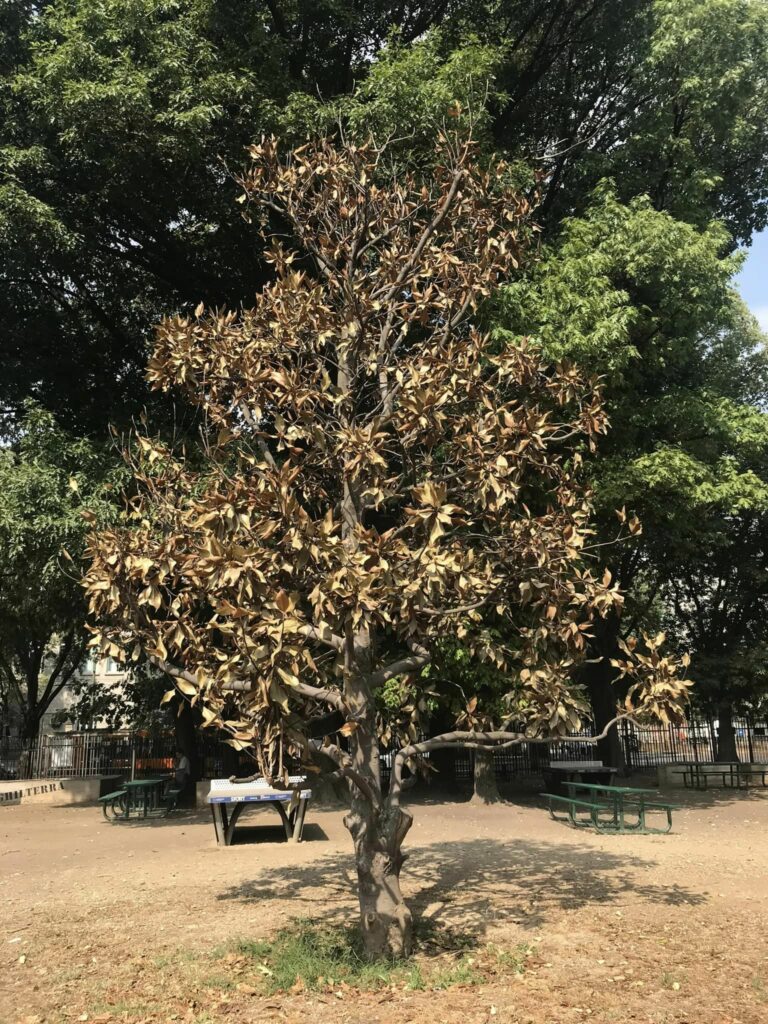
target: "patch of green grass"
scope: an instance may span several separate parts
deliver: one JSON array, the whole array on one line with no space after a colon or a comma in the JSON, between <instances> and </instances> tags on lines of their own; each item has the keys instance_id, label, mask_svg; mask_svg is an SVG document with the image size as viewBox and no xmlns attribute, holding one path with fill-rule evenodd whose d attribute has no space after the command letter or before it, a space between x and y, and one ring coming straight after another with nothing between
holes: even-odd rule
<instances>
[{"instance_id":1,"label":"patch of green grass","mask_svg":"<svg viewBox=\"0 0 768 1024\"><path fill-rule=\"evenodd\" d=\"M233 979L222 975L212 975L203 977L200 982L201 987L211 989L230 990L234 989L236 984Z\"/></svg>"},{"instance_id":2,"label":"patch of green grass","mask_svg":"<svg viewBox=\"0 0 768 1024\"><path fill-rule=\"evenodd\" d=\"M463 954L456 963L446 968L437 971L431 981L430 988L437 990L443 990L459 985L478 985L484 980L484 976L477 964L475 958Z\"/></svg>"},{"instance_id":3,"label":"patch of green grass","mask_svg":"<svg viewBox=\"0 0 768 1024\"><path fill-rule=\"evenodd\" d=\"M272 940L241 941L227 954L245 958L252 964L248 980L268 994L295 989L318 991L346 988L372 990L394 986L412 990L443 989L458 985L476 985L490 975L510 971L521 974L528 949L522 946L509 950L494 946L476 948L476 940L470 935L423 925L416 931L416 952L406 960L370 960L365 956L357 929L318 923L298 919L278 932Z\"/></svg>"},{"instance_id":4,"label":"patch of green grass","mask_svg":"<svg viewBox=\"0 0 768 1024\"><path fill-rule=\"evenodd\" d=\"M426 989L427 985L421 966L417 963L413 963L406 975L404 985L408 990L419 991Z\"/></svg>"},{"instance_id":5,"label":"patch of green grass","mask_svg":"<svg viewBox=\"0 0 768 1024\"><path fill-rule=\"evenodd\" d=\"M525 960L532 953L532 949L527 943L520 943L511 950L491 944L487 947L488 954L499 966L516 974L521 974L524 972Z\"/></svg>"},{"instance_id":6,"label":"patch of green grass","mask_svg":"<svg viewBox=\"0 0 768 1024\"><path fill-rule=\"evenodd\" d=\"M363 989L374 989L393 983L395 975L399 976L405 972L403 962L382 960L371 962L365 957L358 934L353 928L317 925L305 920L298 920L290 926L280 930L272 941L240 942L236 951L260 962L255 966L263 976L263 985L268 993L290 989L297 985L310 990L326 989L341 985Z\"/></svg>"}]
</instances>

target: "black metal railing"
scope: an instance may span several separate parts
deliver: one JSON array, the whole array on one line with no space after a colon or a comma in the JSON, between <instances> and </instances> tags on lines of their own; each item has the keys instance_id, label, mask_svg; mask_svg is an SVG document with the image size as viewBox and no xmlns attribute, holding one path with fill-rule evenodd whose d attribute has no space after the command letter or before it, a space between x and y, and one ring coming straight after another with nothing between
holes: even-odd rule
<instances>
[{"instance_id":1,"label":"black metal railing","mask_svg":"<svg viewBox=\"0 0 768 1024\"><path fill-rule=\"evenodd\" d=\"M695 719L680 725L656 726L640 729L630 722L622 722L617 726L627 769L640 770L676 763L713 761L717 755L719 726L715 719ZM524 744L495 753L494 763L497 776L502 779L540 774L542 766L553 760L589 761L599 757L595 744L575 742L572 738L567 742L544 744ZM744 762L768 763L768 722L745 719L733 719L738 759ZM458 779L469 779L472 772L472 759L468 752L456 756L455 774ZM594 735L594 730L586 729L578 736L586 739Z\"/></svg>"},{"instance_id":2,"label":"black metal railing","mask_svg":"<svg viewBox=\"0 0 768 1024\"><path fill-rule=\"evenodd\" d=\"M16 739L0 739L0 779L58 778L115 775L139 778L174 770L175 742L171 734L120 733L116 734L86 732L39 736L32 744ZM718 723L711 719L696 719L679 726L661 726L639 729L629 722L619 723L619 735L627 768L640 770L675 763L713 761L716 755L718 740ZM497 775L503 779L538 775L551 760L592 760L598 757L595 745L584 741L594 734L587 730L567 742L523 744L495 753L494 760ZM198 741L201 775L207 778L225 777L231 774L250 774L255 764L246 754L237 755L216 736L203 734ZM768 722L735 718L734 725L737 753L740 761L768 763ZM454 764L455 778L464 779L471 777L472 763L469 752L457 752ZM382 755L382 769L386 777L394 750Z\"/></svg>"}]
</instances>

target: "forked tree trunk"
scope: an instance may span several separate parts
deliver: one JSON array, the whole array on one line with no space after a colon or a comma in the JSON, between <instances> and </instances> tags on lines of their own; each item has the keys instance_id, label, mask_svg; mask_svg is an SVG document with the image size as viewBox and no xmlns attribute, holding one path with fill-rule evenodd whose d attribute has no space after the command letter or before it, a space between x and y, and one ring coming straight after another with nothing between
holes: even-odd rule
<instances>
[{"instance_id":1,"label":"forked tree trunk","mask_svg":"<svg viewBox=\"0 0 768 1024\"><path fill-rule=\"evenodd\" d=\"M362 938L365 952L372 959L408 957L412 949L413 937L412 915L403 898L400 887L400 873L404 859L402 844L412 822L411 816L398 808L378 811L356 798L351 810L344 820L352 836L355 848Z\"/></svg>"},{"instance_id":2,"label":"forked tree trunk","mask_svg":"<svg viewBox=\"0 0 768 1024\"><path fill-rule=\"evenodd\" d=\"M493 753L489 751L475 750L473 761L473 775L474 789L471 804L490 805L499 803L502 799L498 789L495 772Z\"/></svg>"},{"instance_id":3,"label":"forked tree trunk","mask_svg":"<svg viewBox=\"0 0 768 1024\"><path fill-rule=\"evenodd\" d=\"M731 705L726 704L718 706L718 720L717 747L716 762L735 762L739 760L736 742L736 735L733 722L733 711Z\"/></svg>"}]
</instances>

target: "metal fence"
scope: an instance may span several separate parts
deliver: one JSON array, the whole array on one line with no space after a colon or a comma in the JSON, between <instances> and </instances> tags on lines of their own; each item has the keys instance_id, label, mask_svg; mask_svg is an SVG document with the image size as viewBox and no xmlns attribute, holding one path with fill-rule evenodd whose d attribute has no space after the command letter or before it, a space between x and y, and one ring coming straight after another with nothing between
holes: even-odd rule
<instances>
[{"instance_id":1,"label":"metal fence","mask_svg":"<svg viewBox=\"0 0 768 1024\"><path fill-rule=\"evenodd\" d=\"M716 756L719 730L717 720L690 720L681 726L656 726L641 730L628 722L619 723L619 734L626 765L629 770L641 770L668 764L713 761ZM501 779L538 774L550 760L592 760L598 757L594 743L568 742L545 744L525 744L498 752L493 756L496 773ZM744 762L768 762L768 723L735 718L734 725L738 758ZM472 760L469 754L458 754L455 764L456 777L460 779L471 777ZM594 735L594 731L587 729L580 735L586 739Z\"/></svg>"},{"instance_id":2,"label":"metal fence","mask_svg":"<svg viewBox=\"0 0 768 1024\"><path fill-rule=\"evenodd\" d=\"M108 734L88 732L40 736L31 745L12 740L0 742L0 777L19 778L56 778L119 775L138 777L160 771L173 770L174 756L173 738L165 736L152 737L135 734Z\"/></svg>"},{"instance_id":3,"label":"metal fence","mask_svg":"<svg viewBox=\"0 0 768 1024\"><path fill-rule=\"evenodd\" d=\"M60 778L111 775L139 778L173 771L176 746L172 734L161 734L84 732L39 736L32 744L16 739L0 740L0 779ZM202 777L213 778L235 773L251 773L254 763L245 755L239 755L221 743L217 736L202 734L198 740L198 753Z\"/></svg>"},{"instance_id":4,"label":"metal fence","mask_svg":"<svg viewBox=\"0 0 768 1024\"><path fill-rule=\"evenodd\" d=\"M175 746L173 735L165 734L152 736L139 733L108 734L96 732L41 735L34 743L25 745L19 740L0 740L0 779L85 777L99 775L144 776L173 770ZM696 720L681 726L659 726L641 730L626 722L621 723L620 736L627 768L640 770L666 764L713 761L717 750L718 724L711 720ZM565 743L523 744L494 754L496 772L502 779L535 775L551 760L593 760L596 756L595 745L576 740ZM253 762L245 755L237 756L215 736L203 734L198 745L202 776L213 778L253 771ZM768 763L768 723L737 718L734 723L739 760ZM472 761L468 753L458 752L453 766L457 779L470 778ZM383 756L382 766L386 774L392 753ZM592 734L584 731L584 740Z\"/></svg>"}]
</instances>

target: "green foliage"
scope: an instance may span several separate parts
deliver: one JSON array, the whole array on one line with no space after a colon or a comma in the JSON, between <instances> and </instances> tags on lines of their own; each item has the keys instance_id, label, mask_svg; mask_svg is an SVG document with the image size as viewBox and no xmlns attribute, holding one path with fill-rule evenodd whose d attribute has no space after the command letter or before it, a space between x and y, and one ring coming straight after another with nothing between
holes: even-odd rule
<instances>
[{"instance_id":1,"label":"green foliage","mask_svg":"<svg viewBox=\"0 0 768 1024\"><path fill-rule=\"evenodd\" d=\"M656 207L703 229L714 216L724 221L733 236L746 241L766 223L766 192L768 185L768 117L768 7L760 0L599 0L588 7L576 0L545 0L534 7L528 0L503 0L481 36L505 43L506 62L497 75L497 87L511 98L495 122L494 135L498 146L541 155L548 167L543 214L548 227L554 230L565 214L584 211L590 191L605 177L615 177L623 202L647 193ZM484 16L478 11L474 25Z\"/></svg>"},{"instance_id":2,"label":"green foliage","mask_svg":"<svg viewBox=\"0 0 768 1024\"><path fill-rule=\"evenodd\" d=\"M502 323L517 334L532 335L552 358L571 358L618 383L642 361L638 373L671 374L692 345L698 345L700 330L717 331L731 313L731 277L739 265L736 259L722 257L731 240L721 225L712 223L703 232L655 209L647 195L622 204L612 183L604 181L591 197L590 206L582 217L566 218L558 235L543 248L540 260L523 281L502 290Z\"/></svg>"},{"instance_id":3,"label":"green foliage","mask_svg":"<svg viewBox=\"0 0 768 1024\"><path fill-rule=\"evenodd\" d=\"M103 722L107 728L115 730L126 728L145 730L152 732L166 732L173 727L173 712L168 705L161 705L162 697L168 689L168 678L144 663L131 667L131 672L122 682L120 686L107 686L86 675L78 676L71 681L72 701L67 710L60 715L60 722Z\"/></svg>"},{"instance_id":4,"label":"green foliage","mask_svg":"<svg viewBox=\"0 0 768 1024\"><path fill-rule=\"evenodd\" d=\"M247 304L269 274L262 255L243 226L226 184L226 166L240 169L244 148L264 131L276 130L291 140L341 125L355 135L395 133L401 167L424 161L436 122L472 116L487 148L505 151L521 184L530 183L533 165L545 167L541 221L554 233L565 215L583 213L598 182L612 176L622 202L647 193L654 207L701 228L719 216L735 238L745 239L765 222L768 183L766 38L768 13L762 0L599 0L502 0L492 3L426 1L406 6L386 2L252 5L226 0L55 0L42 6L18 1L0 9L0 280L5 296L2 398L14 417L30 393L63 416L68 426L97 431L107 418L124 421L147 399L142 379L146 326L163 309Z\"/></svg>"},{"instance_id":5,"label":"green foliage","mask_svg":"<svg viewBox=\"0 0 768 1024\"><path fill-rule=\"evenodd\" d=\"M17 444L0 450L0 562L3 586L0 590L0 675L5 688L23 709L28 726L35 728L39 717L82 659L85 641L85 604L80 583L80 561L88 531L95 525L106 527L116 516L116 496L124 480L105 450L62 432L50 413L29 405Z\"/></svg>"},{"instance_id":6,"label":"green foliage","mask_svg":"<svg viewBox=\"0 0 768 1024\"><path fill-rule=\"evenodd\" d=\"M629 622L655 625L662 619L679 644L693 653L700 702L759 694L764 686L756 669L764 644L762 548L768 502L768 358L763 334L733 292L732 277L739 259L727 255L728 239L720 225L698 229L654 208L647 198L622 203L609 185L601 186L585 216L566 220L559 236L543 248L540 262L525 278L504 290L498 305L499 337L509 343L525 331L555 358L572 358L604 376L611 431L589 464L604 541L617 534L613 510L625 506L638 514L645 527L642 537L614 553L614 571L628 590Z\"/></svg>"},{"instance_id":7,"label":"green foliage","mask_svg":"<svg viewBox=\"0 0 768 1024\"><path fill-rule=\"evenodd\" d=\"M239 170L246 145L274 120L273 115L297 89L329 97L349 89L365 48L379 46L393 19L385 2L354 11L339 3L276 5L274 15L264 6L225 0L55 0L40 9L7 3L0 12L0 114L0 283L5 293L2 400L16 412L30 391L80 429L101 429L106 420L124 422L146 399L143 376L147 324L161 311L205 302L233 306L249 301L266 276L266 267L233 202L234 187L227 189L227 164ZM404 19L406 37L420 28ZM420 12L429 19L429 3Z\"/></svg>"},{"instance_id":8,"label":"green foliage","mask_svg":"<svg viewBox=\"0 0 768 1024\"><path fill-rule=\"evenodd\" d=\"M654 209L647 198L622 204L608 185L601 187L585 217L568 219L558 239L543 249L541 261L527 278L504 290L499 306L500 336L510 341L523 332L531 334L552 358L571 358L604 376L611 429L591 466L598 507L607 519L622 504L639 513L646 526L644 545L657 543L660 558L668 560L680 554L669 547L673 539L687 550L698 541L694 529L704 526L699 516L717 503L733 511L762 505L768 496L761 472L768 439L768 419L760 407L768 391L768 365L760 332L734 294L731 281L739 260L724 255L728 240L721 227L712 224L702 232Z\"/></svg>"},{"instance_id":9,"label":"green foliage","mask_svg":"<svg viewBox=\"0 0 768 1024\"><path fill-rule=\"evenodd\" d=\"M116 503L115 488L122 484L115 462L111 464L104 450L81 438L71 437L59 428L51 414L29 405L18 444L0 451L0 561L3 573L3 586L0 596L5 636L10 623L35 622L43 607L54 620L69 621L74 600L83 607L78 568L64 568L81 557L87 532L95 525L104 527L114 519ZM42 625L42 635L47 636L51 631L47 625Z\"/></svg>"}]
</instances>

